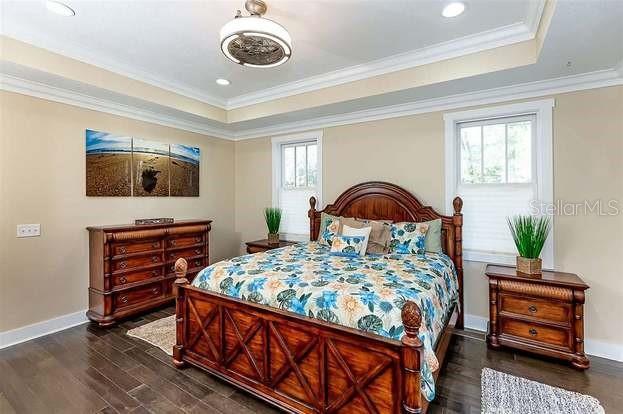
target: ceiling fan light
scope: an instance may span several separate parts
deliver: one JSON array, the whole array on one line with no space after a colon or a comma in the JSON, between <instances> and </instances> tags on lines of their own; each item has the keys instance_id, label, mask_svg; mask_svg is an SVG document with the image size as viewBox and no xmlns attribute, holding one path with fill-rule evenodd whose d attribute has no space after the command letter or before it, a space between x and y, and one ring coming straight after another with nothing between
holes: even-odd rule
<instances>
[{"instance_id":1,"label":"ceiling fan light","mask_svg":"<svg viewBox=\"0 0 623 414\"><path fill-rule=\"evenodd\" d=\"M246 9L253 14L249 16L238 16L224 25L220 31L221 50L227 58L238 64L251 67L273 67L284 63L290 58L292 51L292 40L290 35L284 27L274 21L264 18L259 14L254 14L258 10L265 11L265 4L257 0L247 0Z\"/></svg>"}]
</instances>

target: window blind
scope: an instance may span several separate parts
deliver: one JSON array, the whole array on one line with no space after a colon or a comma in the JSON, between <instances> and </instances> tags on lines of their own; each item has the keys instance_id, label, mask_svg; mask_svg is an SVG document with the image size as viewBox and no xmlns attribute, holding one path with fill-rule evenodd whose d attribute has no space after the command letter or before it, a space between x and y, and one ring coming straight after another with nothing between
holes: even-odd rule
<instances>
[{"instance_id":1,"label":"window blind","mask_svg":"<svg viewBox=\"0 0 623 414\"><path fill-rule=\"evenodd\" d=\"M511 263L517 252L507 224L507 218L520 214L530 214L532 201L538 198L534 150L535 115L518 116L457 123L458 155L457 193L464 199L464 220L463 243L466 259L474 260Z\"/></svg>"}]
</instances>

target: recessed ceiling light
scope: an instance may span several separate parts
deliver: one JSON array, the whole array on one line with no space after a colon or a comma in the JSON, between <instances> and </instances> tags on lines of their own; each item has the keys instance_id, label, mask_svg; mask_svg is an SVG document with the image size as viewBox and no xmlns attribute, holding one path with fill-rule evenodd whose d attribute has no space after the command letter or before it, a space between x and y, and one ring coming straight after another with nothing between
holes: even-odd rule
<instances>
[{"instance_id":1,"label":"recessed ceiling light","mask_svg":"<svg viewBox=\"0 0 623 414\"><path fill-rule=\"evenodd\" d=\"M48 10L60 15L65 16L73 16L75 15L75 11L71 8L65 4L55 1L51 0L47 0L46 5Z\"/></svg>"},{"instance_id":2,"label":"recessed ceiling light","mask_svg":"<svg viewBox=\"0 0 623 414\"><path fill-rule=\"evenodd\" d=\"M464 12L465 8L465 4L462 2L453 2L448 4L443 8L442 15L449 18L458 16Z\"/></svg>"},{"instance_id":3,"label":"recessed ceiling light","mask_svg":"<svg viewBox=\"0 0 623 414\"><path fill-rule=\"evenodd\" d=\"M230 81L226 79L220 78L215 80L218 85L225 86L226 86L230 84Z\"/></svg>"}]
</instances>

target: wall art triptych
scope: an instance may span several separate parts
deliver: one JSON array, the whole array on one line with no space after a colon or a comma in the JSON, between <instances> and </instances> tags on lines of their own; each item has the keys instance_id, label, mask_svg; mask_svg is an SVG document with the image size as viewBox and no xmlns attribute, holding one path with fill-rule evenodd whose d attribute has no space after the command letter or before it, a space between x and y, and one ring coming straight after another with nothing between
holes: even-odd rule
<instances>
[{"instance_id":1,"label":"wall art triptych","mask_svg":"<svg viewBox=\"0 0 623 414\"><path fill-rule=\"evenodd\" d=\"M86 196L181 196L186 197L199 196L200 148L178 144L170 144L90 130L86 130Z\"/></svg>"}]
</instances>

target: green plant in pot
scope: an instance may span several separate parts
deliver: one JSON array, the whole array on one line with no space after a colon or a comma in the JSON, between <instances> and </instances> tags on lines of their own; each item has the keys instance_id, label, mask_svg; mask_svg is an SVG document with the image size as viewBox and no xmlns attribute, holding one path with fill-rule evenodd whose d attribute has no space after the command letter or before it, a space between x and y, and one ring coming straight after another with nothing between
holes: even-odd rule
<instances>
[{"instance_id":1,"label":"green plant in pot","mask_svg":"<svg viewBox=\"0 0 623 414\"><path fill-rule=\"evenodd\" d=\"M551 228L550 217L523 216L519 215L507 219L510 230L519 254L516 259L518 272L531 275L537 275L542 273L542 261L540 255Z\"/></svg>"},{"instance_id":2,"label":"green plant in pot","mask_svg":"<svg viewBox=\"0 0 623 414\"><path fill-rule=\"evenodd\" d=\"M280 240L279 233L279 229L281 221L282 214L282 210L280 208L270 207L266 207L264 211L265 220L268 228L268 240L269 244L273 244L278 245Z\"/></svg>"}]
</instances>

